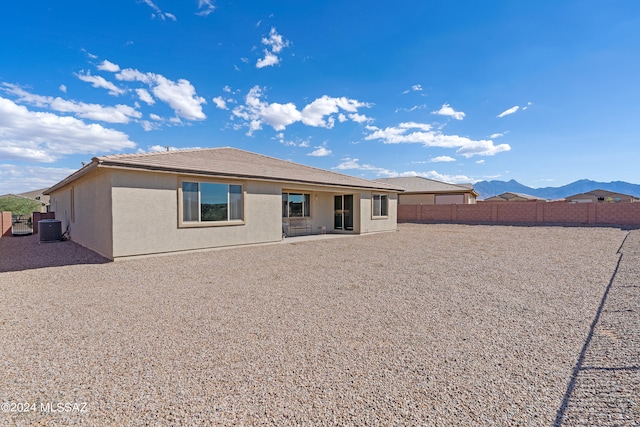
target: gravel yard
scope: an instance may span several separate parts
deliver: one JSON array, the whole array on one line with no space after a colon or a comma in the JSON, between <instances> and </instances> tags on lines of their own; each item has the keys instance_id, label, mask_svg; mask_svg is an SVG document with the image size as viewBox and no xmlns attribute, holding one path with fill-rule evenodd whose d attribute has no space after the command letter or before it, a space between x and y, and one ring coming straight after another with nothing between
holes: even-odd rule
<instances>
[{"instance_id":1,"label":"gravel yard","mask_svg":"<svg viewBox=\"0 0 640 427\"><path fill-rule=\"evenodd\" d=\"M630 370L602 370L606 375L632 376L628 385L612 379L625 390L640 385L638 325L592 327L600 309L602 322L638 315L640 232L609 228L531 227L400 224L398 232L355 237L301 241L135 259L109 263L72 242L37 244L37 237L0 238L0 403L35 403L25 412L0 412L0 425L327 425L523 426L582 425L580 420L601 420L580 405L592 405L591 378L600 372L582 367L626 367ZM625 397L621 425L638 425L638 395ZM621 254L617 253L626 236L624 257L635 257L635 269L622 262L623 283L609 286ZM621 301L610 312L600 306L607 289ZM609 351L607 333L617 335L622 361ZM46 410L68 402L71 411Z\"/></svg>"}]
</instances>

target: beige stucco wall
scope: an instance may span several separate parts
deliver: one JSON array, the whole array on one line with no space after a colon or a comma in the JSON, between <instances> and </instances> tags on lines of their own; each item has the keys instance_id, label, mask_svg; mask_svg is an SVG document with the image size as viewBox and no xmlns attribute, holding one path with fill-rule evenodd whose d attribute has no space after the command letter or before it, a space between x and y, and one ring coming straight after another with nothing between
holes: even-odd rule
<instances>
[{"instance_id":1,"label":"beige stucco wall","mask_svg":"<svg viewBox=\"0 0 640 427\"><path fill-rule=\"evenodd\" d=\"M110 178L110 172L100 169L95 169L70 184L58 189L50 195L50 210L54 212L56 219L61 220L62 231L69 230L70 239L108 258L112 258L112 231ZM73 190L73 205L74 215L72 215L72 188Z\"/></svg>"},{"instance_id":2,"label":"beige stucco wall","mask_svg":"<svg viewBox=\"0 0 640 427\"><path fill-rule=\"evenodd\" d=\"M372 219L372 192L314 185L291 185L266 181L213 179L209 178L168 173L105 168L98 168L52 194L52 209L63 223L63 230L69 225L73 240L107 257L112 258L248 244L280 241L282 237L282 192L311 193L311 217L307 219L313 233L319 233L324 228L326 232L368 233L395 230L397 225L397 194L389 193L389 217ZM244 219L243 224L199 226L195 227L181 225L179 220L180 204L179 188L182 180L240 183L244 186ZM354 198L354 231L334 230L334 197L340 194L351 194ZM73 186L75 201L75 222L71 222L71 190Z\"/></svg>"},{"instance_id":3,"label":"beige stucco wall","mask_svg":"<svg viewBox=\"0 0 640 427\"><path fill-rule=\"evenodd\" d=\"M318 233L323 226L328 233L333 228L333 212L335 190L327 187L319 186L294 184L284 184L281 188L281 192L309 194L311 198L310 211L310 217L306 219L310 225L312 233ZM282 219L282 211L280 211L280 219L286 223L287 219ZM282 203L281 198L279 203Z\"/></svg>"},{"instance_id":4,"label":"beige stucco wall","mask_svg":"<svg viewBox=\"0 0 640 427\"><path fill-rule=\"evenodd\" d=\"M332 187L314 186L284 186L282 191L289 192L311 193L311 217L306 220L311 224L312 233L319 233L319 227L324 226L327 233L343 233L362 234L386 231L392 231L397 229L397 205L398 195L394 193L388 193L389 199L389 216L385 218L372 218L372 191L351 190L347 189L341 190ZM353 195L353 230L334 230L334 199L335 195ZM387 194L382 191L376 194Z\"/></svg>"},{"instance_id":5,"label":"beige stucco wall","mask_svg":"<svg viewBox=\"0 0 640 427\"><path fill-rule=\"evenodd\" d=\"M399 194L399 204L435 204L435 198L434 194Z\"/></svg>"},{"instance_id":6,"label":"beige stucco wall","mask_svg":"<svg viewBox=\"0 0 640 427\"><path fill-rule=\"evenodd\" d=\"M397 209L398 195L394 193L388 193L388 217L384 217L374 218L372 215L373 207L372 198L373 192L368 191L360 192L359 205L361 214L359 215L361 223L358 232L363 234L387 231L395 231L397 228ZM375 194L387 194L377 192Z\"/></svg>"},{"instance_id":7,"label":"beige stucco wall","mask_svg":"<svg viewBox=\"0 0 640 427\"><path fill-rule=\"evenodd\" d=\"M428 194L399 194L399 204L435 204L435 194ZM464 193L464 204L476 204L476 198L470 193Z\"/></svg>"},{"instance_id":8,"label":"beige stucco wall","mask_svg":"<svg viewBox=\"0 0 640 427\"><path fill-rule=\"evenodd\" d=\"M200 227L178 227L178 186L181 178L197 181L209 181L209 178L181 176L170 174L119 170L114 172L113 183L113 221L114 249L113 254L115 258L136 255L169 252L278 241L282 239L281 212L281 185L274 183L251 181L231 181L235 183L242 183L245 194L244 203L244 225L216 225ZM214 180L219 183L225 180Z\"/></svg>"}]
</instances>

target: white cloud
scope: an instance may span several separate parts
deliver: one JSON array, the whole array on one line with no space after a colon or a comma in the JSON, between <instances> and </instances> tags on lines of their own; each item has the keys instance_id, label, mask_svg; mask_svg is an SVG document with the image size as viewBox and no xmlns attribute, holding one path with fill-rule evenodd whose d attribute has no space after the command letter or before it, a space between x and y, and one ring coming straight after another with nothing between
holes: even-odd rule
<instances>
[{"instance_id":1,"label":"white cloud","mask_svg":"<svg viewBox=\"0 0 640 427\"><path fill-rule=\"evenodd\" d=\"M172 13L164 12L152 1L150 0L141 0L150 7L151 7L154 12L151 16L153 20L156 16L162 20L170 19L174 21L176 21L176 17Z\"/></svg>"},{"instance_id":2,"label":"white cloud","mask_svg":"<svg viewBox=\"0 0 640 427\"><path fill-rule=\"evenodd\" d=\"M81 73L75 74L79 79L86 82L91 83L94 88L102 88L107 89L110 95L118 96L123 94L127 91L117 87L114 83L108 81L101 76L93 76L88 72L85 74Z\"/></svg>"},{"instance_id":3,"label":"white cloud","mask_svg":"<svg viewBox=\"0 0 640 427\"><path fill-rule=\"evenodd\" d=\"M215 7L213 3L213 0L198 0L198 12L196 12L196 15L201 16L207 16L215 10Z\"/></svg>"},{"instance_id":4,"label":"white cloud","mask_svg":"<svg viewBox=\"0 0 640 427\"><path fill-rule=\"evenodd\" d=\"M275 53L279 53L283 48L289 46L289 41L284 39L280 34L278 34L275 28L271 28L268 38L262 38L262 44L263 44L271 48L271 52Z\"/></svg>"},{"instance_id":5,"label":"white cloud","mask_svg":"<svg viewBox=\"0 0 640 427\"><path fill-rule=\"evenodd\" d=\"M312 156L321 157L328 156L332 154L332 151L326 148L327 147L319 146L321 147L316 147L317 149L308 154L308 156Z\"/></svg>"},{"instance_id":6,"label":"white cloud","mask_svg":"<svg viewBox=\"0 0 640 427\"><path fill-rule=\"evenodd\" d=\"M0 194L17 194L28 191L47 188L62 180L74 172L76 169L66 168L61 168L45 167L29 165L0 164Z\"/></svg>"},{"instance_id":7,"label":"white cloud","mask_svg":"<svg viewBox=\"0 0 640 427\"><path fill-rule=\"evenodd\" d=\"M479 159L481 160L478 160L474 163L479 164L484 164L485 162L485 160L483 159Z\"/></svg>"},{"instance_id":8,"label":"white cloud","mask_svg":"<svg viewBox=\"0 0 640 427\"><path fill-rule=\"evenodd\" d=\"M312 152L307 154L308 156L323 157L328 156L332 154L332 150L326 148L326 142L321 145L315 147L313 147L317 149L313 151Z\"/></svg>"},{"instance_id":9,"label":"white cloud","mask_svg":"<svg viewBox=\"0 0 640 427\"><path fill-rule=\"evenodd\" d=\"M430 158L430 162L454 162L456 159L452 157L448 156L438 156L431 159Z\"/></svg>"},{"instance_id":10,"label":"white cloud","mask_svg":"<svg viewBox=\"0 0 640 427\"><path fill-rule=\"evenodd\" d=\"M427 147L458 148L456 153L465 157L471 157L475 155L482 155L486 156L493 155L497 153L510 150L512 148L507 144L502 144L495 146L491 140L483 140L477 141L464 137L456 135L446 135L438 130L431 130L431 125L411 122L406 123L402 123L397 127L388 127L384 129L380 129L376 128L371 134L365 136L364 140L375 140L380 139L386 144L411 143L420 143Z\"/></svg>"},{"instance_id":11,"label":"white cloud","mask_svg":"<svg viewBox=\"0 0 640 427\"><path fill-rule=\"evenodd\" d=\"M155 101L149 92L145 89L141 88L134 89L138 95L138 96L141 100L149 105L151 105L155 104Z\"/></svg>"},{"instance_id":12,"label":"white cloud","mask_svg":"<svg viewBox=\"0 0 640 427\"><path fill-rule=\"evenodd\" d=\"M144 73L139 71L135 69L127 68L122 70L116 74L116 79L123 81L137 81L142 82L148 84L152 84L154 81L153 73Z\"/></svg>"},{"instance_id":13,"label":"white cloud","mask_svg":"<svg viewBox=\"0 0 640 427\"><path fill-rule=\"evenodd\" d=\"M348 157L343 159L341 163L332 169L343 170L354 170L369 171L374 172L377 176L392 177L397 177L398 173L394 171L383 168L378 167L368 164L361 164L358 158L350 158Z\"/></svg>"},{"instance_id":14,"label":"white cloud","mask_svg":"<svg viewBox=\"0 0 640 427\"><path fill-rule=\"evenodd\" d=\"M140 148L137 151L137 153L152 152L161 152L181 150L191 150L200 149L203 147L181 147L167 146L157 145L147 146L147 150Z\"/></svg>"},{"instance_id":15,"label":"white cloud","mask_svg":"<svg viewBox=\"0 0 640 427\"><path fill-rule=\"evenodd\" d=\"M396 113L400 111L412 112L413 111L421 109L425 109L427 106L426 104L423 104L419 105L415 105L411 107L407 108L396 108L395 111Z\"/></svg>"},{"instance_id":16,"label":"white cloud","mask_svg":"<svg viewBox=\"0 0 640 427\"><path fill-rule=\"evenodd\" d=\"M423 89L421 85L419 84L414 84L416 85L412 85L411 89L406 89L408 90L403 91L403 94L406 94L411 92L412 91L423 91Z\"/></svg>"},{"instance_id":17,"label":"white cloud","mask_svg":"<svg viewBox=\"0 0 640 427\"><path fill-rule=\"evenodd\" d=\"M265 55L265 57L260 59L256 62L256 67L259 68L263 68L269 66L273 66L278 64L280 60L277 56L265 49L264 51Z\"/></svg>"},{"instance_id":18,"label":"white cloud","mask_svg":"<svg viewBox=\"0 0 640 427\"><path fill-rule=\"evenodd\" d=\"M96 104L90 104L67 100L57 97L43 96L29 93L15 85L3 83L4 91L17 96L19 102L23 102L37 107L50 109L56 111L66 113L71 113L81 118L112 123L128 123L133 119L141 118L142 114L130 106L119 104L113 107Z\"/></svg>"},{"instance_id":19,"label":"white cloud","mask_svg":"<svg viewBox=\"0 0 640 427\"><path fill-rule=\"evenodd\" d=\"M491 140L487 140L475 141L468 140L462 145L460 147L456 152L458 154L468 158L477 155L487 156L491 156L496 154L500 152L508 151L512 148L507 144L502 144L495 146Z\"/></svg>"},{"instance_id":20,"label":"white cloud","mask_svg":"<svg viewBox=\"0 0 640 427\"><path fill-rule=\"evenodd\" d=\"M107 60L103 60L103 62L97 66L98 70L112 72L116 72L120 71L120 67L118 65L111 62Z\"/></svg>"},{"instance_id":21,"label":"white cloud","mask_svg":"<svg viewBox=\"0 0 640 427\"><path fill-rule=\"evenodd\" d=\"M168 146L154 145L148 147L147 152L157 152L174 151L179 149L176 147Z\"/></svg>"},{"instance_id":22,"label":"white cloud","mask_svg":"<svg viewBox=\"0 0 640 427\"><path fill-rule=\"evenodd\" d=\"M443 105L440 110L432 112L432 114L442 115L445 116L452 117L457 120L463 120L465 116L465 113L456 111L452 108L451 108L449 104L443 104Z\"/></svg>"},{"instance_id":23,"label":"white cloud","mask_svg":"<svg viewBox=\"0 0 640 427\"><path fill-rule=\"evenodd\" d=\"M333 128L332 121L323 119L327 116L331 117L330 114L338 113L340 109L352 113L357 113L357 108L369 106L368 104L360 102L356 100L350 99L344 97L334 98L324 95L306 106L302 111L302 122L310 126Z\"/></svg>"},{"instance_id":24,"label":"white cloud","mask_svg":"<svg viewBox=\"0 0 640 427\"><path fill-rule=\"evenodd\" d=\"M162 126L159 123L146 120L141 120L140 123L143 129L148 132L154 130L158 129Z\"/></svg>"},{"instance_id":25,"label":"white cloud","mask_svg":"<svg viewBox=\"0 0 640 427\"><path fill-rule=\"evenodd\" d=\"M478 179L474 179L468 176L464 175L453 175L443 174L433 170L426 172L404 172L399 175L402 176L420 176L439 181L449 183L455 184L466 183L473 183L479 181Z\"/></svg>"},{"instance_id":26,"label":"white cloud","mask_svg":"<svg viewBox=\"0 0 640 427\"><path fill-rule=\"evenodd\" d=\"M196 96L195 88L187 79L179 79L177 83L166 78L160 75L155 75L156 79L156 85L152 90L155 96L166 103L175 111L176 115L184 118L188 120L201 120L207 118L202 110L202 104L206 103L204 98Z\"/></svg>"},{"instance_id":27,"label":"white cloud","mask_svg":"<svg viewBox=\"0 0 640 427\"><path fill-rule=\"evenodd\" d=\"M92 153L114 151L135 147L135 143L131 141L125 133L104 127L97 124L87 124L82 121L72 117L59 116L48 112L34 112L8 99L0 97L0 159L23 160L46 162L53 162L65 155L81 153Z\"/></svg>"},{"instance_id":28,"label":"white cloud","mask_svg":"<svg viewBox=\"0 0 640 427\"><path fill-rule=\"evenodd\" d=\"M264 49L265 56L257 61L256 66L258 68L277 65L280 61L280 59L276 54L281 52L283 48L288 47L290 42L282 37L282 35L278 34L275 28L271 28L268 38L263 36L262 40L262 44L267 46L267 49Z\"/></svg>"},{"instance_id":29,"label":"white cloud","mask_svg":"<svg viewBox=\"0 0 640 427\"><path fill-rule=\"evenodd\" d=\"M495 133L489 136L490 139L494 139L504 136L504 133Z\"/></svg>"},{"instance_id":30,"label":"white cloud","mask_svg":"<svg viewBox=\"0 0 640 427\"><path fill-rule=\"evenodd\" d=\"M352 113L347 116L351 119L351 120L357 123L364 123L369 122L373 120L365 115L363 115L356 113ZM339 120L342 122L344 120Z\"/></svg>"},{"instance_id":31,"label":"white cloud","mask_svg":"<svg viewBox=\"0 0 640 427\"><path fill-rule=\"evenodd\" d=\"M218 96L213 98L213 102L215 103L216 107L220 109L227 110L228 108L226 104L226 101L220 96Z\"/></svg>"},{"instance_id":32,"label":"white cloud","mask_svg":"<svg viewBox=\"0 0 640 427\"><path fill-rule=\"evenodd\" d=\"M524 111L528 109L528 107L532 105L532 102L528 102L526 106L522 107L523 112Z\"/></svg>"},{"instance_id":33,"label":"white cloud","mask_svg":"<svg viewBox=\"0 0 640 427\"><path fill-rule=\"evenodd\" d=\"M310 146L309 140L300 140L296 141L290 140L285 140L285 138L284 133L280 132L274 137L272 139L278 140L280 143L286 146L290 146L301 147L306 148Z\"/></svg>"},{"instance_id":34,"label":"white cloud","mask_svg":"<svg viewBox=\"0 0 640 427\"><path fill-rule=\"evenodd\" d=\"M509 115L513 114L519 110L520 108L519 106L515 106L508 109L497 115L497 118L501 118L506 116Z\"/></svg>"},{"instance_id":35,"label":"white cloud","mask_svg":"<svg viewBox=\"0 0 640 427\"><path fill-rule=\"evenodd\" d=\"M59 86L59 90L64 93L68 92L67 91L67 89L66 85L62 84Z\"/></svg>"},{"instance_id":36,"label":"white cloud","mask_svg":"<svg viewBox=\"0 0 640 427\"><path fill-rule=\"evenodd\" d=\"M194 86L187 79L180 79L175 82L159 74L151 73L150 72L144 73L134 69L124 69L115 75L117 79L123 81L136 81L141 82L149 86L154 96L169 105L174 111L176 115L187 120L202 120L207 117L202 110L202 104L207 104L204 98L197 96Z\"/></svg>"},{"instance_id":37,"label":"white cloud","mask_svg":"<svg viewBox=\"0 0 640 427\"><path fill-rule=\"evenodd\" d=\"M295 104L291 103L282 104L278 103L268 103L261 100L262 92L259 86L254 86L245 97L245 105L240 105L233 110L233 115L245 121L245 125L249 127L249 135L262 128L262 124L266 123L278 131L284 130L287 126L300 121L307 126L333 128L336 118L333 116L342 110L351 113L356 114L359 107L368 107L368 104L344 97L334 98L325 95L308 104L300 111Z\"/></svg>"},{"instance_id":38,"label":"white cloud","mask_svg":"<svg viewBox=\"0 0 640 427\"><path fill-rule=\"evenodd\" d=\"M432 126L428 124L413 122L403 122L399 124L399 127L405 129L413 129L411 128L419 129L423 131L430 131L432 128Z\"/></svg>"},{"instance_id":39,"label":"white cloud","mask_svg":"<svg viewBox=\"0 0 640 427\"><path fill-rule=\"evenodd\" d=\"M399 172L392 170L378 167L364 163L360 163L359 159L347 157L333 169L344 170L357 170L374 173L377 177L387 177L391 178L409 176L422 176L426 178L434 179L438 181L447 182L454 184L474 182L479 181L464 175L450 175L442 174L434 170L426 172L417 172L413 171Z\"/></svg>"}]
</instances>

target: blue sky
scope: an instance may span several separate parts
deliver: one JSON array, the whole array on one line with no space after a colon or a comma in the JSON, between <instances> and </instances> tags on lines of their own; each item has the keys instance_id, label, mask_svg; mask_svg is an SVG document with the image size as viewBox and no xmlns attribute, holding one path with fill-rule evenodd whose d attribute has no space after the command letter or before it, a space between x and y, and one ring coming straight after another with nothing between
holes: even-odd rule
<instances>
[{"instance_id":1,"label":"blue sky","mask_svg":"<svg viewBox=\"0 0 640 427\"><path fill-rule=\"evenodd\" d=\"M413 1L231 2L219 0L115 0L107 2L37 1L5 3L0 21L0 194L20 192L52 185L98 155L181 148L230 146L365 178L418 175L454 183L514 179L532 187L559 186L583 178L605 181L622 180L640 184L640 1L606 1Z\"/></svg>"}]
</instances>

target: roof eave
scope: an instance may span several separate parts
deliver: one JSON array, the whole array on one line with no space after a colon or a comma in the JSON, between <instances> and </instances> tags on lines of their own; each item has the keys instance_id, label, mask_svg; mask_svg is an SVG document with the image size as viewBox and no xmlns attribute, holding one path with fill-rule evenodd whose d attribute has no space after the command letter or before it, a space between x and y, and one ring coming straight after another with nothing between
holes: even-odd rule
<instances>
[{"instance_id":1,"label":"roof eave","mask_svg":"<svg viewBox=\"0 0 640 427\"><path fill-rule=\"evenodd\" d=\"M281 182L310 185L316 185L346 188L373 190L401 193L406 190L392 185L383 186L346 185L327 182L286 178L278 178L265 176L245 174L231 174L219 172L211 172L194 169L169 167L142 165L138 165L125 162L118 162L110 160L93 158L101 167L106 167L124 169L183 174L187 174L204 176L249 179Z\"/></svg>"},{"instance_id":2,"label":"roof eave","mask_svg":"<svg viewBox=\"0 0 640 427\"><path fill-rule=\"evenodd\" d=\"M97 167L98 167L98 162L96 158L93 158L91 163L87 164L77 171L73 173L56 184L50 187L43 191L43 195L51 195L51 193L67 185L83 176Z\"/></svg>"}]
</instances>

